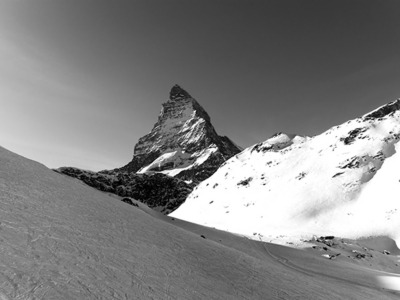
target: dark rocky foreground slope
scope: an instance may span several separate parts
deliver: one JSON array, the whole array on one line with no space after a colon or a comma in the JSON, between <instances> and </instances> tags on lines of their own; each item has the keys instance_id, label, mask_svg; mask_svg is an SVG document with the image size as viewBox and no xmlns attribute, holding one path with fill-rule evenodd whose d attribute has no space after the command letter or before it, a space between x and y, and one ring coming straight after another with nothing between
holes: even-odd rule
<instances>
[{"instance_id":1,"label":"dark rocky foreground slope","mask_svg":"<svg viewBox=\"0 0 400 300\"><path fill-rule=\"evenodd\" d=\"M238 153L240 149L228 138L217 134L212 124L209 116L202 106L184 90L176 84L171 90L169 100L162 104L162 110L154 127L150 133L140 138L134 149L133 160L123 167L99 172L82 171L76 168L67 167L59 168L57 172L80 179L87 184L99 190L114 193L120 196L132 197L166 214L171 212L182 204L195 185L211 176L229 158Z\"/></svg>"}]
</instances>

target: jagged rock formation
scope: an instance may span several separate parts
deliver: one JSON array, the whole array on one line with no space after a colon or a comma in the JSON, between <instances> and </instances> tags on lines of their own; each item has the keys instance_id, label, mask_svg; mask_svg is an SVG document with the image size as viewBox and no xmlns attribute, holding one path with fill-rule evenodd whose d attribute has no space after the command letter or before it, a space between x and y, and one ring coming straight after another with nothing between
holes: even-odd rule
<instances>
[{"instance_id":1,"label":"jagged rock formation","mask_svg":"<svg viewBox=\"0 0 400 300\"><path fill-rule=\"evenodd\" d=\"M101 191L113 193L122 197L130 197L140 201L150 207L165 214L172 212L184 202L187 196L192 190L192 186L179 179L162 174L155 174L151 175L119 172L112 171L92 172L70 167L65 167L54 170L58 172L76 178L93 187Z\"/></svg>"},{"instance_id":2,"label":"jagged rock formation","mask_svg":"<svg viewBox=\"0 0 400 300\"><path fill-rule=\"evenodd\" d=\"M297 237L326 234L352 238L374 235L388 235L400 243L400 100L396 100L360 117L330 129L319 135L312 137L304 137L280 133L263 142L248 148L229 160L212 176L198 185L196 189L189 195L185 203L170 215L188 221L249 236L253 238L271 241L288 237Z\"/></svg>"},{"instance_id":3,"label":"jagged rock formation","mask_svg":"<svg viewBox=\"0 0 400 300\"><path fill-rule=\"evenodd\" d=\"M80 179L87 184L102 191L114 193L123 197L131 197L144 203L150 207L158 210L166 214L170 213L182 204L195 185L210 176L228 159L241 151L230 139L224 136L219 136L212 125L208 114L194 98L176 84L170 91L170 100L162 104L162 110L154 127L150 133L140 138L134 149L134 155L132 161L122 168L111 170L107 170L96 173L69 167L59 168L57 172Z\"/></svg>"},{"instance_id":4,"label":"jagged rock formation","mask_svg":"<svg viewBox=\"0 0 400 300\"><path fill-rule=\"evenodd\" d=\"M211 176L218 168L221 164L234 155L240 152L240 149L228 138L224 136L219 136L212 125L208 114L194 98L179 86L175 85L171 90L170 94L170 98L167 102L162 104L162 109L157 122L150 133L140 138L134 149L134 155L131 162L118 170L127 172L150 173L159 172L186 180L193 181L197 183Z\"/></svg>"}]
</instances>

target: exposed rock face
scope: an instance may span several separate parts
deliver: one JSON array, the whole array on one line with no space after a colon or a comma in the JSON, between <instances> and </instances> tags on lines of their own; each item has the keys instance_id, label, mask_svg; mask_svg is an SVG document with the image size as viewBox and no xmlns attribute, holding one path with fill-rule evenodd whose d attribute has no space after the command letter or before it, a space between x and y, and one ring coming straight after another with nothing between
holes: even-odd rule
<instances>
[{"instance_id":1,"label":"exposed rock face","mask_svg":"<svg viewBox=\"0 0 400 300\"><path fill-rule=\"evenodd\" d=\"M191 180L195 182L199 182L211 176L218 168L221 164L234 155L240 152L240 149L228 138L224 136L219 136L212 125L208 114L195 99L192 98L189 93L183 90L180 86L176 85L171 89L169 101L162 104L162 109L157 122L150 133L140 138L134 149L134 155L132 161L128 164L120 169L120 171L134 172L152 174L150 173L159 172L186 180Z\"/></svg>"},{"instance_id":2,"label":"exposed rock face","mask_svg":"<svg viewBox=\"0 0 400 300\"><path fill-rule=\"evenodd\" d=\"M56 170L55 171L81 180L87 184L101 191L117 194L122 197L131 197L144 203L148 206L163 213L167 214L173 211L183 203L188 195L192 190L192 186L179 179L162 174L155 174L151 175L119 172L113 171L92 172L70 167L64 167Z\"/></svg>"},{"instance_id":3,"label":"exposed rock face","mask_svg":"<svg viewBox=\"0 0 400 300\"><path fill-rule=\"evenodd\" d=\"M396 111L400 110L400 99L398 99L394 101L382 106L375 110L363 116L363 119L368 120L372 120L385 117L385 116L389 116L393 115Z\"/></svg>"},{"instance_id":4,"label":"exposed rock face","mask_svg":"<svg viewBox=\"0 0 400 300\"><path fill-rule=\"evenodd\" d=\"M157 122L150 133L140 138L134 149L134 155L132 161L122 168L96 173L69 167L59 168L57 172L80 179L87 184L102 191L114 193L123 197L131 197L144 203L150 207L167 214L173 211L181 205L196 184L209 177L228 159L241 151L229 138L218 135L212 125L208 114L191 95L176 84L170 91L170 98L167 102L162 104L162 109Z\"/></svg>"}]
</instances>

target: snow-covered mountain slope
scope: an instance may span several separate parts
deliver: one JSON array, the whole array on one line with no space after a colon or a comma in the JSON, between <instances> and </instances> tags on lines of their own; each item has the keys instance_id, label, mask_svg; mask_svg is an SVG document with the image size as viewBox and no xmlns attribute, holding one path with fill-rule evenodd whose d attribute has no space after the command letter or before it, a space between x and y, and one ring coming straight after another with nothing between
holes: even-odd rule
<instances>
[{"instance_id":1,"label":"snow-covered mountain slope","mask_svg":"<svg viewBox=\"0 0 400 300\"><path fill-rule=\"evenodd\" d=\"M362 268L343 255L334 261L323 258L318 250L314 253L258 242L163 216L139 203L139 207L128 205L77 180L54 172L40 164L17 155L0 147L0 299L214 299L396 299L396 294L381 289L376 279L380 272ZM380 254L379 266L387 256ZM386 272L395 272L391 266Z\"/></svg>"},{"instance_id":2,"label":"snow-covered mountain slope","mask_svg":"<svg viewBox=\"0 0 400 300\"><path fill-rule=\"evenodd\" d=\"M209 116L202 106L184 90L180 86L176 85L170 90L170 97L167 102L162 104L162 109L157 121L150 133L140 138L134 149L134 155L132 161L128 164L119 170L124 171L142 173L151 173L158 172L190 181L199 182L210 176L221 164L241 150L228 138L224 136L219 136L212 125Z\"/></svg>"},{"instance_id":3,"label":"snow-covered mountain slope","mask_svg":"<svg viewBox=\"0 0 400 300\"><path fill-rule=\"evenodd\" d=\"M387 235L400 242L400 99L381 107L361 117L330 129L316 137L300 137L281 133L264 142L248 148L228 161L211 177L202 183L191 193L186 201L172 216L200 224L250 236L257 239L276 241L280 238L309 237L314 234L321 235L336 235L353 238L372 235Z\"/></svg>"}]
</instances>

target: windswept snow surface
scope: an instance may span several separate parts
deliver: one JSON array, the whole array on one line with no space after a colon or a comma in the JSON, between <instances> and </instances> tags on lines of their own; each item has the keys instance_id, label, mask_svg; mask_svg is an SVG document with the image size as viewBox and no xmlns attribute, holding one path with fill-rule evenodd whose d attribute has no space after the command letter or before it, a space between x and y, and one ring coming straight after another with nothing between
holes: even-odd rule
<instances>
[{"instance_id":1,"label":"windswept snow surface","mask_svg":"<svg viewBox=\"0 0 400 300\"><path fill-rule=\"evenodd\" d=\"M334 262L304 251L254 241L161 215L139 203L139 207L131 206L92 188L75 179L56 173L37 163L23 158L0 147L0 299L323 299L396 299L396 293L381 290L376 279L377 271L365 270L338 257Z\"/></svg>"},{"instance_id":2,"label":"windswept snow surface","mask_svg":"<svg viewBox=\"0 0 400 300\"><path fill-rule=\"evenodd\" d=\"M263 240L276 242L309 238L313 235L334 235L352 238L374 235L387 235L394 238L400 246L400 142L400 101L397 100L361 117L330 129L320 135L311 138L289 135L281 133L264 142L246 149L226 162L215 174L195 188L183 205L170 215L174 217Z\"/></svg>"}]
</instances>

